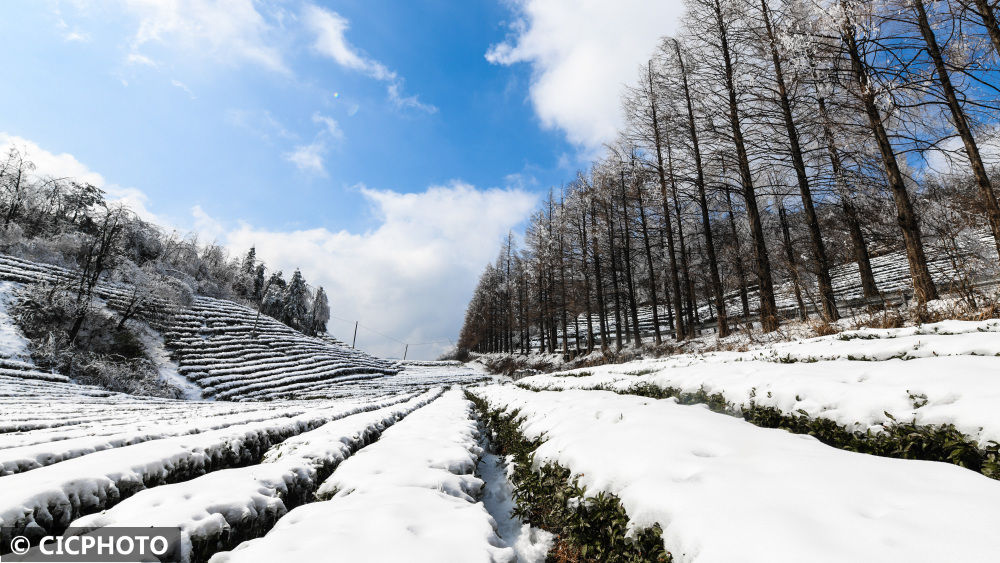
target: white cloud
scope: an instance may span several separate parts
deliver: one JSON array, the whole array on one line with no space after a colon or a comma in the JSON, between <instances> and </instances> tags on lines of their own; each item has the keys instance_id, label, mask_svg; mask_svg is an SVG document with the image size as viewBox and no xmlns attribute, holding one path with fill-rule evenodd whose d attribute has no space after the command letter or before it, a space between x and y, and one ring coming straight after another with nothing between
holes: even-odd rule
<instances>
[{"instance_id":1,"label":"white cloud","mask_svg":"<svg viewBox=\"0 0 1000 563\"><path fill-rule=\"evenodd\" d=\"M215 242L225 235L225 230L221 223L206 213L200 205L195 205L191 211L192 216L194 220L194 230L198 235L200 240L208 242Z\"/></svg>"},{"instance_id":2,"label":"white cloud","mask_svg":"<svg viewBox=\"0 0 1000 563\"><path fill-rule=\"evenodd\" d=\"M960 137L956 136L942 143L939 149L933 150L925 154L927 171L943 174L972 175L971 164ZM979 132L976 139L981 158L987 168L1000 166L1000 127L992 127Z\"/></svg>"},{"instance_id":3,"label":"white cloud","mask_svg":"<svg viewBox=\"0 0 1000 563\"><path fill-rule=\"evenodd\" d=\"M334 119L328 116L323 115L317 112L313 114L312 119L314 123L320 124L324 125L326 134L335 139L343 139L343 132L340 127L338 122Z\"/></svg>"},{"instance_id":4,"label":"white cloud","mask_svg":"<svg viewBox=\"0 0 1000 563\"><path fill-rule=\"evenodd\" d=\"M398 79L387 86L387 90L390 101L398 108L403 108L416 109L431 114L438 112L438 107L432 105L426 104L420 101L416 95L406 96L401 93L402 87L402 80Z\"/></svg>"},{"instance_id":5,"label":"white cloud","mask_svg":"<svg viewBox=\"0 0 1000 563\"><path fill-rule=\"evenodd\" d=\"M5 157L11 148L15 148L24 155L26 159L36 164L35 175L40 177L71 178L103 188L106 183L105 179L99 174L90 170L87 166L77 160L73 155L66 153L56 154L42 149L39 145L32 141L5 133L0 133L0 156Z\"/></svg>"},{"instance_id":6,"label":"white cloud","mask_svg":"<svg viewBox=\"0 0 1000 563\"><path fill-rule=\"evenodd\" d=\"M289 130L268 111L256 111L232 108L226 111L225 118L228 123L246 130L263 140L270 141L275 138L290 139L295 139L297 136Z\"/></svg>"},{"instance_id":7,"label":"white cloud","mask_svg":"<svg viewBox=\"0 0 1000 563\"><path fill-rule=\"evenodd\" d=\"M494 260L504 235L523 222L536 206L538 196L519 188L480 190L459 181L448 185L432 187L423 192L409 194L358 187L378 221L373 229L356 233L319 228L293 231L283 231L258 228L242 221L232 229L197 205L192 208L192 221L202 240L224 243L233 253L241 253L251 246L257 246L258 255L272 267L289 274L298 266L313 285L322 285L329 293L334 316L346 319L360 320L362 324L413 344L455 338L461 325L466 304L485 263ZM141 190L113 185L68 153L52 153L25 139L0 132L0 155L14 145L37 164L36 175L71 177L103 188L113 200L125 203L145 219L173 230L171 222L148 211L149 200ZM400 356L403 347L362 327L359 333L359 347L382 356ZM410 347L410 358L432 358L444 351L448 344ZM350 338L351 325L333 320L330 331L343 338Z\"/></svg>"},{"instance_id":8,"label":"white cloud","mask_svg":"<svg viewBox=\"0 0 1000 563\"><path fill-rule=\"evenodd\" d=\"M69 42L89 42L91 38L89 33L81 31L75 28L71 29L64 19L60 15L61 13L57 6L53 9L53 13L57 18L56 27L62 32L64 41Z\"/></svg>"},{"instance_id":9,"label":"white cloud","mask_svg":"<svg viewBox=\"0 0 1000 563\"><path fill-rule=\"evenodd\" d=\"M455 181L449 185L432 187L421 193L408 194L360 188L380 222L373 230L357 233L320 228L287 232L262 229L243 223L225 235L225 243L235 254L255 245L259 256L274 268L288 274L299 266L309 281L328 290L334 316L360 322L401 340L416 343L455 338L463 319L465 307L484 264L494 259L504 234L526 219L537 203L536 195L517 189L480 189ZM359 347L381 355L400 356L403 347L364 328L359 331ZM447 348L447 343L410 348L410 357L434 357ZM350 340L353 324L334 321L330 325L332 333Z\"/></svg>"},{"instance_id":10,"label":"white cloud","mask_svg":"<svg viewBox=\"0 0 1000 563\"><path fill-rule=\"evenodd\" d=\"M315 38L313 45L315 51L331 59L344 68L361 72L379 81L387 83L387 94L391 102L398 108L415 109L429 113L438 112L435 106L420 102L417 96L407 96L402 93L404 80L382 63L365 55L347 40L346 33L349 28L349 22L340 14L313 4L306 4L302 13L305 25Z\"/></svg>"},{"instance_id":11,"label":"white cloud","mask_svg":"<svg viewBox=\"0 0 1000 563\"><path fill-rule=\"evenodd\" d=\"M250 62L274 71L288 72L279 49L272 44L271 37L275 32L272 26L257 9L253 0L124 0L124 6L140 20L132 41L132 49L127 62L144 62L147 57L138 52L145 44L160 43L193 51L200 55L230 62Z\"/></svg>"},{"instance_id":12,"label":"white cloud","mask_svg":"<svg viewBox=\"0 0 1000 563\"><path fill-rule=\"evenodd\" d=\"M312 143L297 145L293 150L282 155L284 159L294 164L300 171L325 177L327 175L324 162L324 158L329 150L331 142L338 142L343 140L344 134L337 121L331 117L315 112L312 117L312 121L321 127L315 136Z\"/></svg>"},{"instance_id":13,"label":"white cloud","mask_svg":"<svg viewBox=\"0 0 1000 563\"><path fill-rule=\"evenodd\" d=\"M126 58L126 62L131 65L141 65L153 67L158 67L157 63L150 58L144 55L135 52L129 54Z\"/></svg>"},{"instance_id":14,"label":"white cloud","mask_svg":"<svg viewBox=\"0 0 1000 563\"><path fill-rule=\"evenodd\" d=\"M171 83L174 87L180 88L183 91L193 100L197 99L196 95L190 90L190 88L180 81L172 78Z\"/></svg>"},{"instance_id":15,"label":"white cloud","mask_svg":"<svg viewBox=\"0 0 1000 563\"><path fill-rule=\"evenodd\" d=\"M485 57L493 64L507 65L523 62L532 64L533 74L530 97L544 127L562 129L571 142L592 150L613 139L623 120L620 99L622 86L635 80L639 65L651 55L661 36L673 33L684 8L679 0L511 0L518 19L512 26L512 36L507 41L491 47Z\"/></svg>"},{"instance_id":16,"label":"white cloud","mask_svg":"<svg viewBox=\"0 0 1000 563\"><path fill-rule=\"evenodd\" d=\"M297 146L291 151L283 154L284 159L294 164L300 171L326 177L326 172L323 159L326 149L325 143L320 140L317 140L310 144Z\"/></svg>"},{"instance_id":17,"label":"white cloud","mask_svg":"<svg viewBox=\"0 0 1000 563\"><path fill-rule=\"evenodd\" d=\"M90 34L83 32L73 31L65 34L63 39L67 42L90 42Z\"/></svg>"},{"instance_id":18,"label":"white cloud","mask_svg":"<svg viewBox=\"0 0 1000 563\"><path fill-rule=\"evenodd\" d=\"M349 27L349 22L338 13L310 4L304 8L303 13L307 28L315 35L315 42L313 46L316 51L332 59L340 65L349 69L361 71L378 80L389 81L396 79L396 74L382 64L359 53L357 49L347 41L345 34Z\"/></svg>"}]
</instances>

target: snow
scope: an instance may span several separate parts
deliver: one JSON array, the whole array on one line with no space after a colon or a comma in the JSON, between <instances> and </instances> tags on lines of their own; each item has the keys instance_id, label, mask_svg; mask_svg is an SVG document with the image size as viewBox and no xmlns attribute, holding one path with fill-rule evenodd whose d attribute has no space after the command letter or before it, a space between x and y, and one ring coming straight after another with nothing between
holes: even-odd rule
<instances>
[{"instance_id":1,"label":"snow","mask_svg":"<svg viewBox=\"0 0 1000 563\"><path fill-rule=\"evenodd\" d=\"M14 292L19 285L8 281L0 281L0 357L25 362L30 362L30 354L27 340L17 327L9 313L9 307L12 302Z\"/></svg>"},{"instance_id":2,"label":"snow","mask_svg":"<svg viewBox=\"0 0 1000 563\"><path fill-rule=\"evenodd\" d=\"M660 401L599 391L530 392L509 386L492 386L474 390L495 408L519 410L524 419L521 429L528 438L546 437L536 456L536 464L552 460L574 471L591 496L601 491L619 496L634 529L661 525L665 547L680 562L713 562L982 561L1000 548L994 524L1000 520L1000 482L950 464L875 457L831 448L810 437L756 427L736 418L714 413L701 406L681 406L670 400Z\"/></svg>"},{"instance_id":3,"label":"snow","mask_svg":"<svg viewBox=\"0 0 1000 563\"><path fill-rule=\"evenodd\" d=\"M178 386L189 400L200 396L229 400L265 400L308 395L313 398L334 398L343 394L330 384L354 378L379 378L395 374L400 370L389 362L348 347L334 339L306 336L265 315L258 315L254 309L226 300L195 296L192 305L180 307L163 303L173 313L164 319L142 319L162 333L165 345L177 362L176 366L156 342L147 342L162 377ZM59 283L74 279L77 274L57 266L32 262L0 253L0 279L9 283ZM4 359L3 350L18 352L18 342L5 310L0 312L0 375L52 381L67 381L67 377L38 371L31 366L15 365ZM95 288L95 298L113 308L119 309L129 298L129 287L103 281ZM12 286L0 286L0 309L4 309L6 295ZM216 383L224 383L224 387L216 388Z\"/></svg>"},{"instance_id":4,"label":"snow","mask_svg":"<svg viewBox=\"0 0 1000 563\"><path fill-rule=\"evenodd\" d=\"M484 484L474 473L481 451L477 426L471 416L471 403L462 397L462 391L454 388L440 398L410 415L384 432L379 440L343 462L317 492L317 498L329 500L299 507L285 515L266 536L240 545L231 552L216 554L212 562L284 560L294 558L317 560L334 556L345 561L482 561L515 562L517 554L496 534L496 524L482 503L477 501Z\"/></svg>"},{"instance_id":5,"label":"snow","mask_svg":"<svg viewBox=\"0 0 1000 563\"><path fill-rule=\"evenodd\" d=\"M182 534L182 561L192 559L192 541L199 543L197 553L212 552L229 547L234 538L248 538L261 535L287 512L287 507L309 500L322 478L356 450L377 439L382 430L440 395L441 390L433 390L405 402L339 419L289 439L271 448L265 455L261 464L213 472L189 481L156 487L142 491L106 511L81 518L72 523L71 527L89 530L107 526L151 526L180 527Z\"/></svg>"},{"instance_id":6,"label":"snow","mask_svg":"<svg viewBox=\"0 0 1000 563\"><path fill-rule=\"evenodd\" d=\"M501 385L479 365L453 362L386 362L351 349L332 337L309 338L240 304L201 297L157 324L146 343L163 377L184 389L186 401L132 396L84 385L38 370L7 309L18 284L65 280L67 271L1 255L0 290L0 522L5 534L36 526L58 534L71 523L86 527L157 524L182 527L189 559L224 561L322 560L543 561L555 538L512 517L511 461L491 454L460 388L442 393L440 386L466 386L498 408L521 411L526 436L545 439L535 462L555 461L573 470L591 495L603 491L620 497L634 529L660 524L665 545L678 561L983 561L1000 549L1000 483L955 465L874 457L828 448L811 437L760 428L705 408L595 390L599 386L626 392L638 383L721 394L738 409L752 402L793 414L827 418L851 429L879 431L890 418L920 424L951 424L984 446L1000 437L1000 321L952 321L899 329L865 329L791 342L752 343L744 333L730 337L726 344L756 346L745 352L693 353L526 378L519 383L542 392ZM878 263L880 282L906 278L905 262L894 258ZM122 287L101 283L97 293L111 307L124 295ZM806 323L790 323L774 340L805 333ZM706 337L685 345L688 350L713 345ZM651 329L648 307L640 325Z\"/></svg>"},{"instance_id":7,"label":"snow","mask_svg":"<svg viewBox=\"0 0 1000 563\"><path fill-rule=\"evenodd\" d=\"M179 367L170 357L166 349L164 340L160 335L143 330L137 333L147 353L157 369L161 379L181 391L180 399L195 401L203 399L203 393L200 387L179 373Z\"/></svg>"},{"instance_id":8,"label":"snow","mask_svg":"<svg viewBox=\"0 0 1000 563\"><path fill-rule=\"evenodd\" d=\"M719 352L701 355L690 354L575 370L561 374L530 376L518 383L533 389L576 389L601 388L625 391L640 384L679 388L682 392L705 391L710 394L720 393L736 407L747 407L750 403L777 408L785 413L827 418L855 430L878 430L891 419L928 425L954 424L961 432L985 445L1000 438L1000 357L1000 321L978 322L948 321L931 325L899 329L855 331L797 342L774 344L746 352Z\"/></svg>"},{"instance_id":9,"label":"snow","mask_svg":"<svg viewBox=\"0 0 1000 563\"><path fill-rule=\"evenodd\" d=\"M333 501L316 503L297 508L281 519L272 531L264 538L242 544L233 551L218 554L211 559L212 563L337 560L342 561L396 561L442 563L513 562L513 555L509 549L503 547L493 528L492 521L481 505L473 504L433 489L410 487L371 491L350 495Z\"/></svg>"},{"instance_id":10,"label":"snow","mask_svg":"<svg viewBox=\"0 0 1000 563\"><path fill-rule=\"evenodd\" d=\"M275 419L284 416L292 417L303 413L301 408L278 408L202 417L197 414L198 410L192 407L185 415L194 421L180 422L167 416L166 420L154 420L168 414L170 409L160 404L160 408L154 408L144 414L155 419L147 420L125 431L105 435L97 434L92 426L86 425L78 437L64 431L59 434L49 433L32 433L41 442L5 448L0 439L0 476L23 472L101 451L168 437L199 433L235 425Z\"/></svg>"},{"instance_id":11,"label":"snow","mask_svg":"<svg viewBox=\"0 0 1000 563\"><path fill-rule=\"evenodd\" d=\"M316 493L318 497L325 498L390 487L420 487L437 489L472 503L480 496L483 482L473 474L482 450L478 443L478 428L471 416L471 403L464 399L459 389L448 391L442 398L408 417L401 423L386 431L376 444L364 449L340 466Z\"/></svg>"},{"instance_id":12,"label":"snow","mask_svg":"<svg viewBox=\"0 0 1000 563\"><path fill-rule=\"evenodd\" d=\"M551 533L524 523L511 513L515 507L513 499L513 486L509 479L508 464L513 463L512 459L502 460L496 455L487 451L483 455L477 468L484 483L483 494L483 505L497 523L497 532L506 545L515 551L518 563L543 563L554 542L555 536Z\"/></svg>"},{"instance_id":13,"label":"snow","mask_svg":"<svg viewBox=\"0 0 1000 563\"><path fill-rule=\"evenodd\" d=\"M316 409L295 417L238 425L203 433L156 440L100 451L58 463L0 478L0 489L5 493L0 509L0 526L18 530L37 525L51 531L59 531L79 516L109 508L124 498L144 488L191 478L209 471L253 462L274 444L338 418L384 406L379 403L363 404L352 401L317 405Z\"/></svg>"}]
</instances>

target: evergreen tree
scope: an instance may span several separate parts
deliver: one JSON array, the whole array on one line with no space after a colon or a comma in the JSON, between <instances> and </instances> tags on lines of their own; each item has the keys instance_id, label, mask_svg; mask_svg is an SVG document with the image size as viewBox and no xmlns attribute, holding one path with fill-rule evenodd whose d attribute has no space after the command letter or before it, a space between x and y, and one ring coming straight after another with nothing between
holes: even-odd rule
<instances>
[{"instance_id":1,"label":"evergreen tree","mask_svg":"<svg viewBox=\"0 0 1000 563\"><path fill-rule=\"evenodd\" d=\"M233 286L234 292L240 297L253 300L256 294L255 292L256 258L255 247L251 247L245 256L242 261Z\"/></svg>"},{"instance_id":2,"label":"evergreen tree","mask_svg":"<svg viewBox=\"0 0 1000 563\"><path fill-rule=\"evenodd\" d=\"M300 271L296 269L290 282L284 292L284 300L279 319L288 326L304 332L310 329L309 317L308 294L306 283Z\"/></svg>"},{"instance_id":3,"label":"evergreen tree","mask_svg":"<svg viewBox=\"0 0 1000 563\"><path fill-rule=\"evenodd\" d=\"M284 309L287 284L283 278L282 272L278 271L271 275L265 287L261 305L261 311L270 316L280 320Z\"/></svg>"},{"instance_id":4,"label":"evergreen tree","mask_svg":"<svg viewBox=\"0 0 1000 563\"><path fill-rule=\"evenodd\" d=\"M309 334L314 336L327 331L327 323L330 317L330 310L327 296L323 288L319 286L313 299L310 321Z\"/></svg>"}]
</instances>

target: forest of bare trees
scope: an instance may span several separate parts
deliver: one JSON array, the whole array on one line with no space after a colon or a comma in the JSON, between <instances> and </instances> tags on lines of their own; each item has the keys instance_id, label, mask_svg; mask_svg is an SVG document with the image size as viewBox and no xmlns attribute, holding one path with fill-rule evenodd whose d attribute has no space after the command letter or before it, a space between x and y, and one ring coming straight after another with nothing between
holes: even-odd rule
<instances>
[{"instance_id":1,"label":"forest of bare trees","mask_svg":"<svg viewBox=\"0 0 1000 563\"><path fill-rule=\"evenodd\" d=\"M1000 261L1000 207L997 199L996 138L1000 104L1000 35L994 3L984 0L686 0L686 14L676 36L663 38L622 98L627 123L597 161L550 195L531 218L520 245L509 235L495 263L487 267L470 302L460 337L459 350L514 353L587 351L686 339L708 326L722 336L750 323L767 333L789 317L834 322L847 310L886 299L872 261L895 252L908 275L908 290L901 296L922 306L948 292L974 307L984 299L981 283L997 278Z\"/></svg>"}]
</instances>

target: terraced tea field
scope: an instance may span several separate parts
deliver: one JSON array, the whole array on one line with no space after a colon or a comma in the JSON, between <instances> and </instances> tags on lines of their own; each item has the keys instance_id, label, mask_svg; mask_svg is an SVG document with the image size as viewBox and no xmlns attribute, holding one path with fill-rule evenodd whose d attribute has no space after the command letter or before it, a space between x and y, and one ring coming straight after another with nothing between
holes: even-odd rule
<instances>
[{"instance_id":1,"label":"terraced tea field","mask_svg":"<svg viewBox=\"0 0 1000 563\"><path fill-rule=\"evenodd\" d=\"M476 366L451 363L406 366L398 375L345 382L326 398L238 402L144 399L62 382L0 375L0 525L28 536L124 526L170 526L182 529L184 561L319 561L331 556L350 561L541 561L548 554L585 560L762 561L990 561L1000 547L994 524L1000 520L1000 468L997 453L1000 425L995 405L1000 397L1000 322L948 322L914 328L856 331L794 343L773 344L749 351L688 355L529 377L512 384L489 377Z\"/></svg>"}]
</instances>

